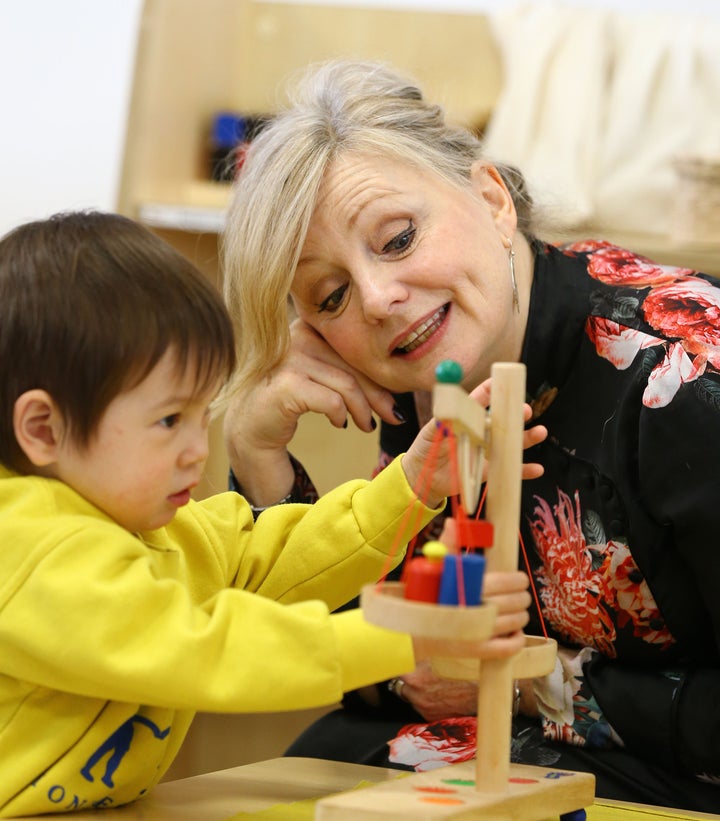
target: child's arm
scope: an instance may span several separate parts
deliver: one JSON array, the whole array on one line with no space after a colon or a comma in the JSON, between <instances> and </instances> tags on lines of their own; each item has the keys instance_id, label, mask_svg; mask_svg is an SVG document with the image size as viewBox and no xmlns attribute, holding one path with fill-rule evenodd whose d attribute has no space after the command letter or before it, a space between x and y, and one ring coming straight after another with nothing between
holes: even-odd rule
<instances>
[{"instance_id":1,"label":"child's arm","mask_svg":"<svg viewBox=\"0 0 720 821\"><path fill-rule=\"evenodd\" d=\"M222 494L199 503L207 523L205 533L213 534L217 560L225 564L228 575L225 583L287 603L313 598L321 599L333 610L355 597L363 585L375 581L401 561L408 541L438 513L441 508L430 508L420 502L407 481L399 459L373 479L347 482L327 493L313 505L281 504L264 511L253 525L249 507L235 494ZM240 532L233 533L228 524L237 514L238 504Z\"/></svg>"}]
</instances>

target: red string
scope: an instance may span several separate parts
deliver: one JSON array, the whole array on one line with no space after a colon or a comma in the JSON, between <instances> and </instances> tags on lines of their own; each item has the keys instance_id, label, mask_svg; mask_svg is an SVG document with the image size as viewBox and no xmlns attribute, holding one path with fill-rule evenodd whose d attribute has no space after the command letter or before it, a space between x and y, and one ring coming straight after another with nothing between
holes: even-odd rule
<instances>
[{"instance_id":1,"label":"red string","mask_svg":"<svg viewBox=\"0 0 720 821\"><path fill-rule=\"evenodd\" d=\"M544 638L548 639L548 633L539 598L535 581L530 565L521 530L519 528L518 533L518 538L526 572L529 578L533 599L539 619L541 628ZM479 519L484 503L487 490L487 482L485 485L475 518Z\"/></svg>"},{"instance_id":2,"label":"red string","mask_svg":"<svg viewBox=\"0 0 720 821\"><path fill-rule=\"evenodd\" d=\"M443 439L448 437L450 469L459 486L459 471L457 451L457 438L447 424L438 421L428 457L421 469L414 492L419 500L425 504L429 493L431 478L437 462L437 455ZM415 506L411 505L406 510L392 546L387 558L386 563L377 586L381 586L392 566L392 561L402 545L402 534L406 532L409 520ZM536 586L520 529L518 536L524 563L530 582L533 598L539 618L543 635L547 640L548 634ZM461 552L457 553L456 560L459 605L464 607L466 603ZM459 493L450 498L451 511L454 520L465 513ZM414 553L417 537L415 535L409 544L405 558L401 578L405 575L409 562ZM475 515L475 519L480 519L487 492L487 483L485 481L483 491ZM415 530L422 511L416 508L411 530ZM470 549L477 546L466 546Z\"/></svg>"},{"instance_id":3,"label":"red string","mask_svg":"<svg viewBox=\"0 0 720 821\"><path fill-rule=\"evenodd\" d=\"M546 640L548 637L548 633L534 579L533 575L531 571L528 557L521 532L519 530L519 541L527 574L529 578L533 597L540 622L541 629L544 637Z\"/></svg>"},{"instance_id":4,"label":"red string","mask_svg":"<svg viewBox=\"0 0 720 821\"><path fill-rule=\"evenodd\" d=\"M422 514L418 506L411 504L406 508L400 526L397 530L377 586L379 589L392 568L394 558L398 553L403 542L403 536L409 527L415 533L418 529L417 524ZM437 460L437 454L444 435L443 430L437 425L428 457L422 467L413 491L419 500L424 503L427 499L429 491L432 472ZM409 559L413 554L417 536L413 536L408 547L403 568L403 576ZM411 526L408 522L415 510L415 517Z\"/></svg>"},{"instance_id":5,"label":"red string","mask_svg":"<svg viewBox=\"0 0 720 821\"><path fill-rule=\"evenodd\" d=\"M487 492L487 483L485 483L481 497L475 515L476 520L479 520L480 518L481 511L484 505L485 499Z\"/></svg>"}]
</instances>

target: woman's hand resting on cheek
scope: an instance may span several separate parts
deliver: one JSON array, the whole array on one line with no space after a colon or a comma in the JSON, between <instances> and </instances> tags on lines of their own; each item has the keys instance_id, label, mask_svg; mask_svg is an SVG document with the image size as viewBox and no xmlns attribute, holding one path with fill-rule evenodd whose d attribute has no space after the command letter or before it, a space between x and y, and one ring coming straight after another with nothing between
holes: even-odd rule
<instances>
[{"instance_id":1,"label":"woman's hand resting on cheek","mask_svg":"<svg viewBox=\"0 0 720 821\"><path fill-rule=\"evenodd\" d=\"M391 394L348 366L313 329L298 319L291 324L291 344L286 358L260 382L235 395L228 406L224 421L225 444L233 471L245 494L252 503L259 506L273 504L287 494L292 487L294 476L287 449L296 432L299 418L307 412L323 413L336 428L347 426L349 416L358 428L369 433L376 427L373 414L392 424L400 423L393 413L394 400Z\"/></svg>"}]
</instances>

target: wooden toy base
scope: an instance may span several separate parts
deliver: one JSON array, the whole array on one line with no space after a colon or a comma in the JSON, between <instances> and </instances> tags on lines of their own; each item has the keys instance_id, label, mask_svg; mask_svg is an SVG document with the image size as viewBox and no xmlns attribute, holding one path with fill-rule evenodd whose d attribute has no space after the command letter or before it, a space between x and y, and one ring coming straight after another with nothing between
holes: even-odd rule
<instances>
[{"instance_id":1,"label":"wooden toy base","mask_svg":"<svg viewBox=\"0 0 720 821\"><path fill-rule=\"evenodd\" d=\"M427 819L482 819L496 821L538 821L581 810L592 805L594 801L595 778L590 774L523 765L511 764L507 791L500 794L481 793L476 789L474 760L422 773L412 773L405 777L322 799L316 804L315 821L361 821L386 818L420 821Z\"/></svg>"}]
</instances>

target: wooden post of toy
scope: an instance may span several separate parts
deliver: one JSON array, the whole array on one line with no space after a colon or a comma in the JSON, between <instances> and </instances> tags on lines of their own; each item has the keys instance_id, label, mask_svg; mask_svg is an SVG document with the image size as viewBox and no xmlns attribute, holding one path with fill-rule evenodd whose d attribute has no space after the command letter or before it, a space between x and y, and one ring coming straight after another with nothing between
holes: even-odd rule
<instances>
[{"instance_id":1,"label":"wooden post of toy","mask_svg":"<svg viewBox=\"0 0 720 821\"><path fill-rule=\"evenodd\" d=\"M583 807L593 803L595 779L592 775L510 763L513 681L551 673L555 661L556 645L553 639L525 636L525 647L508 660L468 658L448 652L453 641L484 641L492 635L497 613L496 605L486 602L478 606L450 606L405 599L403 582L385 582L381 585L365 585L360 602L367 620L382 627L407 632L434 641L438 654L431 658L433 670L444 677L478 682L478 697L475 778L468 776L474 762L467 761L320 800L316 806L315 821L370 821L374 819L460 819L534 821L558 814L585 818ZM493 366L489 431L486 413L460 388L460 365L448 362L438 369L438 384L434 393L434 414L437 419L451 424L458 437L459 459L470 461L460 471L461 496L466 510L475 509L480 485L481 451L487 449L489 471L487 481L487 519L493 526L493 546L485 551L486 567L493 572L517 569L524 429L525 366L517 363L503 363ZM467 651L454 647L455 653Z\"/></svg>"},{"instance_id":2,"label":"wooden post of toy","mask_svg":"<svg viewBox=\"0 0 720 821\"><path fill-rule=\"evenodd\" d=\"M497 363L492 368L492 384L486 510L486 519L493 524L494 537L493 546L485 552L487 571L512 571L518 567L518 529L520 518L521 478L522 473L525 387L525 366L517 363ZM511 735L509 726L513 696L513 658L498 660L485 660L480 664L477 718L477 741L476 780L480 791L497 793L504 792L508 786Z\"/></svg>"}]
</instances>

